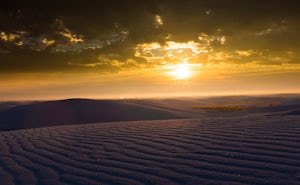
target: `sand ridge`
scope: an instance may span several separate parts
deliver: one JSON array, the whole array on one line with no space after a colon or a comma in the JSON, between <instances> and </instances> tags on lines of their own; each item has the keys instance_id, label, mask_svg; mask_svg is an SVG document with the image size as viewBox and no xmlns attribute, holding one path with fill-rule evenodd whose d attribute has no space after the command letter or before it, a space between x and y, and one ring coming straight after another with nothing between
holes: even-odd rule
<instances>
[{"instance_id":1,"label":"sand ridge","mask_svg":"<svg viewBox=\"0 0 300 185\"><path fill-rule=\"evenodd\" d=\"M68 99L66 100L61 100L40 102L36 102L5 109L0 111L0 130L10 130L30 128L54 126L62 125L77 124L100 122L128 121L145 120L157 120L168 119L183 118L183 116L167 111L158 109L154 107L146 107L136 104L128 104L121 101L113 100L101 100L79 99Z\"/></svg>"}]
</instances>

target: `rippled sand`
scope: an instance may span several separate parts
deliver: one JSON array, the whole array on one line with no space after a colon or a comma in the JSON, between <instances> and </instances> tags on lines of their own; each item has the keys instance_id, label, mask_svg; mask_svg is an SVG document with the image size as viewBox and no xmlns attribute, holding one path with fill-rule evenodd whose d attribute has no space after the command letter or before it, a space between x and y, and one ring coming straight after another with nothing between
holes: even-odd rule
<instances>
[{"instance_id":1,"label":"rippled sand","mask_svg":"<svg viewBox=\"0 0 300 185\"><path fill-rule=\"evenodd\" d=\"M58 184L83 185L93 184L97 185L114 184L127 185L142 184L184 184L197 185L208 184L213 185L224 184L228 185L241 184L274 184L287 185L300 184L300 124L298 116L257 116L255 117L179 119L167 120L120 122L61 126L10 131L0 133L0 177L2 185L25 185L38 184L43 185Z\"/></svg>"}]
</instances>

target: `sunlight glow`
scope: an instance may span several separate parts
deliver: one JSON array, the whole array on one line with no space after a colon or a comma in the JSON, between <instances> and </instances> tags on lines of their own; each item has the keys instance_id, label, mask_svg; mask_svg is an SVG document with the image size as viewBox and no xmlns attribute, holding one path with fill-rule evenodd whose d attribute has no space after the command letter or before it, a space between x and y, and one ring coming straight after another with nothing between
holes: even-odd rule
<instances>
[{"instance_id":1,"label":"sunlight glow","mask_svg":"<svg viewBox=\"0 0 300 185\"><path fill-rule=\"evenodd\" d=\"M190 78L191 72L187 67L188 66L182 65L178 65L171 73L178 79L187 79L189 76Z\"/></svg>"},{"instance_id":2,"label":"sunlight glow","mask_svg":"<svg viewBox=\"0 0 300 185\"><path fill-rule=\"evenodd\" d=\"M188 79L189 78L193 75L195 66L196 64L190 64L182 63L180 64L173 65L165 67L169 69L169 70L168 74L178 80ZM197 66L200 67L201 65L202 64L197 64Z\"/></svg>"}]
</instances>

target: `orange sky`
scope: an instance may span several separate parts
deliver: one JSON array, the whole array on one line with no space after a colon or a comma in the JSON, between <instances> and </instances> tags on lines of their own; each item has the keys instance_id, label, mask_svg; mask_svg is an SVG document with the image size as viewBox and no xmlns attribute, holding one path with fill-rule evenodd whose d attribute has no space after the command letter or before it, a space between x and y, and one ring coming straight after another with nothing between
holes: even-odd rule
<instances>
[{"instance_id":1,"label":"orange sky","mask_svg":"<svg viewBox=\"0 0 300 185\"><path fill-rule=\"evenodd\" d=\"M14 0L0 8L0 101L11 100L57 99L80 97L85 98L132 98L182 96L222 95L290 93L300 93L300 86L298 80L300 76L299 39L299 12L296 7L297 1L290 0L284 1L279 0L274 2L253 0L239 2L222 0L218 1L166 1L92 1L68 3L59 1L46 1L42 3L19 2Z\"/></svg>"}]
</instances>

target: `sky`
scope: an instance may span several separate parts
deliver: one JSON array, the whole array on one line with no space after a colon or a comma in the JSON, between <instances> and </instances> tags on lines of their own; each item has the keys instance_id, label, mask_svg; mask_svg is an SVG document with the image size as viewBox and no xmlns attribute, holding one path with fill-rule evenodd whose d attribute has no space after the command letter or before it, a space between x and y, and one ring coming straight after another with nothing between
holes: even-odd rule
<instances>
[{"instance_id":1,"label":"sky","mask_svg":"<svg viewBox=\"0 0 300 185\"><path fill-rule=\"evenodd\" d=\"M294 93L300 93L300 43L300 19L299 2L295 0L180 0L67 0L34 0L28 1L20 0L0 1L0 100L25 100L79 98L107 98L111 99L130 98L185 96Z\"/></svg>"}]
</instances>

